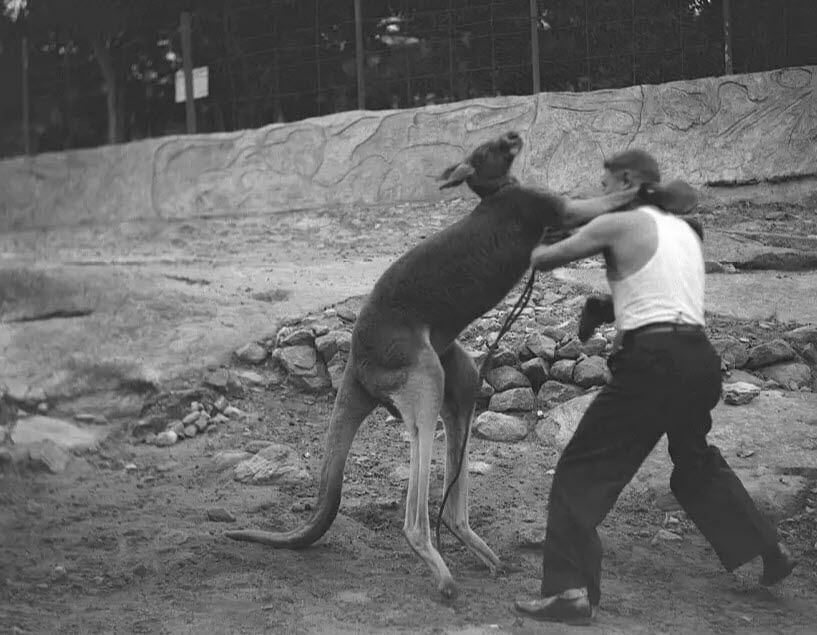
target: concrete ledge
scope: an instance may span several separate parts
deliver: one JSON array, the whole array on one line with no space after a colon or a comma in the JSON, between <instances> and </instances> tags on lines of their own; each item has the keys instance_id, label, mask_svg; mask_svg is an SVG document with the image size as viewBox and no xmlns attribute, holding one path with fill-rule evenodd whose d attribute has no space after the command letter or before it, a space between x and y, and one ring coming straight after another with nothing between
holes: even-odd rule
<instances>
[{"instance_id":1,"label":"concrete ledge","mask_svg":"<svg viewBox=\"0 0 817 635\"><path fill-rule=\"evenodd\" d=\"M543 93L539 95L484 99L399 111L352 111L293 123L231 133L160 138L120 145L0 161L0 230L19 229L150 218L188 218L201 216L257 214L340 203L388 203L462 196L462 190L441 194L433 177L475 145L511 127L519 130L527 143L515 170L522 180L566 193L583 194L595 188L602 158L631 145L647 148L659 158L667 177L684 177L716 199L789 200L800 203L817 202L814 185L817 180L817 67L801 67L768 72L583 93Z\"/></svg>"}]
</instances>

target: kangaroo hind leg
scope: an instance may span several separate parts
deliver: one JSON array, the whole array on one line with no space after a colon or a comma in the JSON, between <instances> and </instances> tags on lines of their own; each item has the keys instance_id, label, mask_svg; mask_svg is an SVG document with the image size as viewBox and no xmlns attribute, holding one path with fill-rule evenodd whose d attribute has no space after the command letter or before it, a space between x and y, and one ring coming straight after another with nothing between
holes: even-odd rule
<instances>
[{"instance_id":1,"label":"kangaroo hind leg","mask_svg":"<svg viewBox=\"0 0 817 635\"><path fill-rule=\"evenodd\" d=\"M475 401L479 388L479 376L475 363L459 342L454 341L440 357L445 375L445 393L442 411L446 434L446 451L445 490L451 489L442 517L447 528L494 573L505 571L505 566L490 548L470 527L468 504L468 435L474 412Z\"/></svg>"},{"instance_id":2,"label":"kangaroo hind leg","mask_svg":"<svg viewBox=\"0 0 817 635\"><path fill-rule=\"evenodd\" d=\"M399 411L410 436L411 447L410 470L404 526L404 534L411 548L432 570L439 592L447 599L454 599L458 591L450 571L439 553L432 545L428 509L428 495L430 479L431 455L437 419L443 399L444 377L438 356L429 344L425 343L411 367L407 370L404 382L388 396Z\"/></svg>"}]
</instances>

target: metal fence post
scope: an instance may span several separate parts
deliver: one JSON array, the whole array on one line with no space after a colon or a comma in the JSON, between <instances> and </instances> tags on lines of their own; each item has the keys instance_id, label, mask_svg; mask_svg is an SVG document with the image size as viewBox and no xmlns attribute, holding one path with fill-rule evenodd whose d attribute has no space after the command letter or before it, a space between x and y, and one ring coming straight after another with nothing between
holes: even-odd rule
<instances>
[{"instance_id":1,"label":"metal fence post","mask_svg":"<svg viewBox=\"0 0 817 635\"><path fill-rule=\"evenodd\" d=\"M531 38L531 54L532 76L532 86L533 94L535 95L541 92L540 73L540 54L539 43L538 20L538 0L530 0L530 16Z\"/></svg>"},{"instance_id":2,"label":"metal fence post","mask_svg":"<svg viewBox=\"0 0 817 635\"><path fill-rule=\"evenodd\" d=\"M196 132L196 116L193 89L192 37L192 21L190 12L182 12L180 18L180 32L182 43L183 66L185 83L186 126L187 134L192 134Z\"/></svg>"},{"instance_id":3,"label":"metal fence post","mask_svg":"<svg viewBox=\"0 0 817 635\"><path fill-rule=\"evenodd\" d=\"M30 99L29 90L29 59L28 40L27 36L23 36L21 42L22 74L22 126L24 149L26 155L31 155L30 120L30 107L29 103Z\"/></svg>"},{"instance_id":4,"label":"metal fence post","mask_svg":"<svg viewBox=\"0 0 817 635\"><path fill-rule=\"evenodd\" d=\"M355 51L356 59L357 93L358 109L362 110L365 109L365 83L364 79L365 61L365 56L363 36L363 21L361 0L354 0L355 32L355 38L356 46Z\"/></svg>"},{"instance_id":5,"label":"metal fence post","mask_svg":"<svg viewBox=\"0 0 817 635\"><path fill-rule=\"evenodd\" d=\"M732 31L731 3L730 0L723 0L723 25L724 47L724 74L728 75L733 73Z\"/></svg>"}]
</instances>

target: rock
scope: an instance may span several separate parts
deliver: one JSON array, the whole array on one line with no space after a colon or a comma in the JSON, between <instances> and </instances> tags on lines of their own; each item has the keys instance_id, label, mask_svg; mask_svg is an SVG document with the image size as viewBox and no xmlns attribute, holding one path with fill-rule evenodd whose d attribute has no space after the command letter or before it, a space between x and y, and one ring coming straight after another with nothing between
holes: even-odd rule
<instances>
[{"instance_id":1,"label":"rock","mask_svg":"<svg viewBox=\"0 0 817 635\"><path fill-rule=\"evenodd\" d=\"M316 337L315 344L316 349L324 361L328 363L339 350L337 338L331 332L325 335L317 338Z\"/></svg>"},{"instance_id":2,"label":"rock","mask_svg":"<svg viewBox=\"0 0 817 635\"><path fill-rule=\"evenodd\" d=\"M213 405L216 410L223 413L228 406L229 405L227 399L222 395L216 399Z\"/></svg>"},{"instance_id":3,"label":"rock","mask_svg":"<svg viewBox=\"0 0 817 635\"><path fill-rule=\"evenodd\" d=\"M56 582L62 581L66 579L68 575L65 567L61 565L57 565L52 568L51 574L51 579Z\"/></svg>"},{"instance_id":4,"label":"rock","mask_svg":"<svg viewBox=\"0 0 817 635\"><path fill-rule=\"evenodd\" d=\"M541 386L537 395L536 402L538 407L544 409L550 409L557 405L568 401L582 394L582 390L573 385L552 380L548 380Z\"/></svg>"},{"instance_id":5,"label":"rock","mask_svg":"<svg viewBox=\"0 0 817 635\"><path fill-rule=\"evenodd\" d=\"M206 512L208 520L215 522L226 522L230 523L235 522L236 518L231 512L224 508L220 507L213 508L209 508Z\"/></svg>"},{"instance_id":6,"label":"rock","mask_svg":"<svg viewBox=\"0 0 817 635\"><path fill-rule=\"evenodd\" d=\"M760 378L748 372L741 370L734 370L730 372L729 376L723 379L724 384L742 382L751 384L760 387L764 381Z\"/></svg>"},{"instance_id":7,"label":"rock","mask_svg":"<svg viewBox=\"0 0 817 635\"><path fill-rule=\"evenodd\" d=\"M199 415L193 424L197 428L198 432L204 432L207 428L209 426L210 420L209 416L205 413L199 413Z\"/></svg>"},{"instance_id":8,"label":"rock","mask_svg":"<svg viewBox=\"0 0 817 635\"><path fill-rule=\"evenodd\" d=\"M740 368L746 365L749 358L749 351L745 344L736 338L727 336L728 337L712 338L711 344L720 357L728 364L730 368Z\"/></svg>"},{"instance_id":9,"label":"rock","mask_svg":"<svg viewBox=\"0 0 817 635\"><path fill-rule=\"evenodd\" d=\"M546 336L558 343L564 340L567 336L567 332L562 328L552 325L543 325L539 330L541 334ZM555 356L555 350L554 353Z\"/></svg>"},{"instance_id":10,"label":"rock","mask_svg":"<svg viewBox=\"0 0 817 635\"><path fill-rule=\"evenodd\" d=\"M593 386L600 386L606 384L609 372L605 359L598 356L592 356L578 362L573 371L573 381L579 386L583 388L589 388Z\"/></svg>"},{"instance_id":11,"label":"rock","mask_svg":"<svg viewBox=\"0 0 817 635\"><path fill-rule=\"evenodd\" d=\"M238 370L234 372L236 376L248 384L254 386L262 386L267 385L268 381L262 374L249 370Z\"/></svg>"},{"instance_id":12,"label":"rock","mask_svg":"<svg viewBox=\"0 0 817 635\"><path fill-rule=\"evenodd\" d=\"M265 360L268 354L266 348L254 342L245 345L235 351L235 356L242 362L254 364L260 364Z\"/></svg>"},{"instance_id":13,"label":"rock","mask_svg":"<svg viewBox=\"0 0 817 635\"><path fill-rule=\"evenodd\" d=\"M802 349L801 353L803 357L809 364L813 366L817 366L817 345L809 343Z\"/></svg>"},{"instance_id":14,"label":"rock","mask_svg":"<svg viewBox=\"0 0 817 635\"><path fill-rule=\"evenodd\" d=\"M273 442L267 440L259 439L255 439L257 440L252 440L245 444L245 450L250 453L255 454L264 449L270 446Z\"/></svg>"},{"instance_id":15,"label":"rock","mask_svg":"<svg viewBox=\"0 0 817 635\"><path fill-rule=\"evenodd\" d=\"M483 380L478 394L477 399L483 400L488 399L495 394L496 391L494 389L487 381Z\"/></svg>"},{"instance_id":16,"label":"rock","mask_svg":"<svg viewBox=\"0 0 817 635\"><path fill-rule=\"evenodd\" d=\"M759 386L745 382L733 382L735 383L726 384L723 389L723 396L724 402L730 405L744 405L749 403L760 394L761 390Z\"/></svg>"},{"instance_id":17,"label":"rock","mask_svg":"<svg viewBox=\"0 0 817 635\"><path fill-rule=\"evenodd\" d=\"M184 436L188 438L192 438L196 436L198 432L198 429L195 425L191 424L184 427Z\"/></svg>"},{"instance_id":18,"label":"rock","mask_svg":"<svg viewBox=\"0 0 817 635\"><path fill-rule=\"evenodd\" d=\"M531 352L526 343L523 341L519 342L515 348L515 353L521 364L535 358L537 357Z\"/></svg>"},{"instance_id":19,"label":"rock","mask_svg":"<svg viewBox=\"0 0 817 635\"><path fill-rule=\"evenodd\" d=\"M811 369L807 364L796 362L786 362L763 367L760 372L768 380L774 381L790 390L797 390L802 387L809 386L811 379Z\"/></svg>"},{"instance_id":20,"label":"rock","mask_svg":"<svg viewBox=\"0 0 817 635\"><path fill-rule=\"evenodd\" d=\"M542 384L548 379L550 367L546 361L539 357L534 358L522 363L521 368L522 372L527 378L534 391L538 391Z\"/></svg>"},{"instance_id":21,"label":"rock","mask_svg":"<svg viewBox=\"0 0 817 635\"><path fill-rule=\"evenodd\" d=\"M178 441L178 435L173 431L166 430L156 435L156 445L160 447L165 447L173 445Z\"/></svg>"},{"instance_id":22,"label":"rock","mask_svg":"<svg viewBox=\"0 0 817 635\"><path fill-rule=\"evenodd\" d=\"M297 451L290 447L282 444L272 443L256 454L236 465L234 469L234 479L240 482L258 485L285 483L302 483L310 480L310 476Z\"/></svg>"},{"instance_id":23,"label":"rock","mask_svg":"<svg viewBox=\"0 0 817 635\"><path fill-rule=\"evenodd\" d=\"M38 404L37 405L37 411L42 414L48 413L49 409L49 404L46 402L42 402Z\"/></svg>"},{"instance_id":24,"label":"rock","mask_svg":"<svg viewBox=\"0 0 817 635\"><path fill-rule=\"evenodd\" d=\"M493 467L489 463L482 461L476 461L474 462L468 462L468 472L472 474L484 475L489 473Z\"/></svg>"},{"instance_id":25,"label":"rock","mask_svg":"<svg viewBox=\"0 0 817 635\"><path fill-rule=\"evenodd\" d=\"M345 367L345 363L332 363L327 368L327 372L330 378L331 386L334 390L339 390Z\"/></svg>"},{"instance_id":26,"label":"rock","mask_svg":"<svg viewBox=\"0 0 817 635\"><path fill-rule=\"evenodd\" d=\"M329 333L331 335L335 338L338 347L338 351L345 353L351 352L352 332L345 330L336 330Z\"/></svg>"},{"instance_id":27,"label":"rock","mask_svg":"<svg viewBox=\"0 0 817 635\"><path fill-rule=\"evenodd\" d=\"M476 418L474 425L474 432L477 436L491 441L508 442L520 441L526 437L528 433L527 425L523 420L518 417L497 412L485 411Z\"/></svg>"},{"instance_id":28,"label":"rock","mask_svg":"<svg viewBox=\"0 0 817 635\"><path fill-rule=\"evenodd\" d=\"M500 392L514 388L525 388L530 387L530 382L526 376L511 366L500 366L494 368L487 373L486 380L497 392Z\"/></svg>"},{"instance_id":29,"label":"rock","mask_svg":"<svg viewBox=\"0 0 817 635\"><path fill-rule=\"evenodd\" d=\"M273 356L284 368L288 374L288 381L297 388L309 392L319 392L328 388L333 385L324 363L318 359L316 350L308 346L293 346L274 350Z\"/></svg>"},{"instance_id":30,"label":"rock","mask_svg":"<svg viewBox=\"0 0 817 635\"><path fill-rule=\"evenodd\" d=\"M546 361L552 361L555 357L557 343L552 338L540 333L530 333L525 340L525 344L530 351L536 356Z\"/></svg>"},{"instance_id":31,"label":"rock","mask_svg":"<svg viewBox=\"0 0 817 635\"><path fill-rule=\"evenodd\" d=\"M35 443L46 440L52 441L66 449L86 450L94 448L105 435L105 431L98 428L91 430L79 427L72 423L53 418L40 415L33 415L19 419L11 433L11 439L14 444L21 445Z\"/></svg>"},{"instance_id":32,"label":"rock","mask_svg":"<svg viewBox=\"0 0 817 635\"><path fill-rule=\"evenodd\" d=\"M582 352L582 343L577 339L572 339L566 344L559 347L556 351L556 359L569 359L576 360Z\"/></svg>"},{"instance_id":33,"label":"rock","mask_svg":"<svg viewBox=\"0 0 817 635\"><path fill-rule=\"evenodd\" d=\"M592 393L578 397L554 407L536 427L536 436L542 442L548 444L553 443L558 449L563 449L568 443L585 412L595 398L596 394Z\"/></svg>"},{"instance_id":34,"label":"rock","mask_svg":"<svg viewBox=\"0 0 817 635\"><path fill-rule=\"evenodd\" d=\"M229 406L224 409L223 414L230 418L237 418L243 415L244 413L243 411L233 406Z\"/></svg>"},{"instance_id":35,"label":"rock","mask_svg":"<svg viewBox=\"0 0 817 635\"><path fill-rule=\"evenodd\" d=\"M222 413L219 413L210 419L211 423L220 424L229 422L229 417Z\"/></svg>"},{"instance_id":36,"label":"rock","mask_svg":"<svg viewBox=\"0 0 817 635\"><path fill-rule=\"evenodd\" d=\"M345 307L340 307L336 309L336 315L343 320L349 322L355 322L357 318L355 312Z\"/></svg>"},{"instance_id":37,"label":"rock","mask_svg":"<svg viewBox=\"0 0 817 635\"><path fill-rule=\"evenodd\" d=\"M280 341L280 346L284 347L304 345L314 346L315 342L315 335L311 329L298 329L283 337Z\"/></svg>"},{"instance_id":38,"label":"rock","mask_svg":"<svg viewBox=\"0 0 817 635\"><path fill-rule=\"evenodd\" d=\"M251 452L232 450L225 451L220 451L213 456L212 463L215 470L220 471L237 465L253 456Z\"/></svg>"},{"instance_id":39,"label":"rock","mask_svg":"<svg viewBox=\"0 0 817 635\"><path fill-rule=\"evenodd\" d=\"M516 354L511 350L501 346L494 355L492 367L509 366L516 366L518 360Z\"/></svg>"},{"instance_id":40,"label":"rock","mask_svg":"<svg viewBox=\"0 0 817 635\"><path fill-rule=\"evenodd\" d=\"M313 376L301 375L291 375L289 378L289 383L299 390L309 393L320 393L334 386L331 377L325 369L321 366L320 373Z\"/></svg>"},{"instance_id":41,"label":"rock","mask_svg":"<svg viewBox=\"0 0 817 635\"><path fill-rule=\"evenodd\" d=\"M796 354L790 345L785 341L781 339L777 339L766 343L761 344L752 348L749 352L749 359L746 366L751 369L757 369L777 363L794 359Z\"/></svg>"},{"instance_id":42,"label":"rock","mask_svg":"<svg viewBox=\"0 0 817 635\"><path fill-rule=\"evenodd\" d=\"M225 369L218 369L208 373L204 379L204 384L220 392L232 397L239 396L243 393L243 388L238 380L232 373Z\"/></svg>"},{"instance_id":43,"label":"rock","mask_svg":"<svg viewBox=\"0 0 817 635\"><path fill-rule=\"evenodd\" d=\"M176 433L177 437L182 438L185 436L185 427L182 422L177 420L170 423L166 429L171 430Z\"/></svg>"},{"instance_id":44,"label":"rock","mask_svg":"<svg viewBox=\"0 0 817 635\"><path fill-rule=\"evenodd\" d=\"M598 356L602 355L608 345L607 339L601 336L594 336L582 345L581 351L589 357Z\"/></svg>"},{"instance_id":45,"label":"rock","mask_svg":"<svg viewBox=\"0 0 817 635\"><path fill-rule=\"evenodd\" d=\"M563 359L555 362L551 365L550 374L551 379L564 383L568 383L572 382L573 372L576 364L575 360Z\"/></svg>"},{"instance_id":46,"label":"rock","mask_svg":"<svg viewBox=\"0 0 817 635\"><path fill-rule=\"evenodd\" d=\"M534 394L531 388L514 388L501 392L495 393L491 398L489 404L489 409L496 412L515 411L528 411L534 409L535 405L535 399Z\"/></svg>"},{"instance_id":47,"label":"rock","mask_svg":"<svg viewBox=\"0 0 817 635\"><path fill-rule=\"evenodd\" d=\"M199 417L200 413L197 409L187 414L182 420L183 425L188 425L194 423Z\"/></svg>"},{"instance_id":48,"label":"rock","mask_svg":"<svg viewBox=\"0 0 817 635\"><path fill-rule=\"evenodd\" d=\"M26 397L29 390L28 385L16 380L10 379L5 381L4 387L5 391L4 397L14 403L22 405L25 403Z\"/></svg>"},{"instance_id":49,"label":"rock","mask_svg":"<svg viewBox=\"0 0 817 635\"><path fill-rule=\"evenodd\" d=\"M273 353L273 358L280 362L283 367L288 373L303 374L308 372L313 369L317 362L317 351L311 346L298 345L289 347L276 349Z\"/></svg>"},{"instance_id":50,"label":"rock","mask_svg":"<svg viewBox=\"0 0 817 635\"><path fill-rule=\"evenodd\" d=\"M817 325L807 325L785 332L782 337L787 341L799 349L804 349L808 344L817 347Z\"/></svg>"},{"instance_id":51,"label":"rock","mask_svg":"<svg viewBox=\"0 0 817 635\"><path fill-rule=\"evenodd\" d=\"M705 260L705 273L725 273L726 269L722 263L715 261Z\"/></svg>"},{"instance_id":52,"label":"rock","mask_svg":"<svg viewBox=\"0 0 817 635\"><path fill-rule=\"evenodd\" d=\"M70 455L67 449L49 439L44 440L28 445L29 465L32 470L49 472L53 474L57 474L63 472L66 468L70 459Z\"/></svg>"}]
</instances>

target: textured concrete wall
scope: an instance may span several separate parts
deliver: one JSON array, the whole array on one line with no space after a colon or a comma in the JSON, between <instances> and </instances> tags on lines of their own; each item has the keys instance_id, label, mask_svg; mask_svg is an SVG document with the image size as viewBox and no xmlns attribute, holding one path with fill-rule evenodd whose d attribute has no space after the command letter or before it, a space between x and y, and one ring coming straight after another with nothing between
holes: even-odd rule
<instances>
[{"instance_id":1,"label":"textured concrete wall","mask_svg":"<svg viewBox=\"0 0 817 635\"><path fill-rule=\"evenodd\" d=\"M462 196L462 189L440 193L433 178L475 145L503 131L517 128L527 142L514 170L524 182L546 186L563 193L584 194L597 186L602 158L631 145L646 148L659 158L666 177L684 177L713 196L817 202L817 66L587 93L545 93L535 96L482 99L410 110L370 112L354 111L298 122L233 133L161 138L88 150L0 161L0 229L32 227L140 218L263 213L342 202L374 203Z\"/></svg>"}]
</instances>

